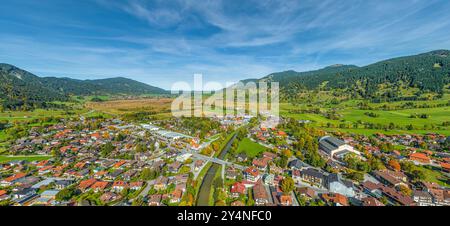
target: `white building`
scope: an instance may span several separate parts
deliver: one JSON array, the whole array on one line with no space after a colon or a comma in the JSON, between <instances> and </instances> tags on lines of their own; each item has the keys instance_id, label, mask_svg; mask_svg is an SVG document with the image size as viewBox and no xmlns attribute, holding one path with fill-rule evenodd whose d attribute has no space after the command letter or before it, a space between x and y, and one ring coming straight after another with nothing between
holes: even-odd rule
<instances>
[{"instance_id":1,"label":"white building","mask_svg":"<svg viewBox=\"0 0 450 226\"><path fill-rule=\"evenodd\" d=\"M325 136L319 139L319 148L331 157L335 156L340 157L342 157L348 153L351 152L358 155L361 155L359 151L356 150L351 146L347 144L343 141L334 137L326 136Z\"/></svg>"}]
</instances>

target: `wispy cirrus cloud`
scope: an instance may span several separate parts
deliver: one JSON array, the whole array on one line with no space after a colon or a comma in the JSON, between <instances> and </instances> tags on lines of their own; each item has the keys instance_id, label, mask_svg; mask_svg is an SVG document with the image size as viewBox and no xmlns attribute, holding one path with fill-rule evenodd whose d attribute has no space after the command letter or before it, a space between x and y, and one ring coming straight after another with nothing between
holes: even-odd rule
<instances>
[{"instance_id":1,"label":"wispy cirrus cloud","mask_svg":"<svg viewBox=\"0 0 450 226\"><path fill-rule=\"evenodd\" d=\"M194 73L202 73L207 80L234 81L251 77L261 77L272 72L291 69L300 70L316 69L331 64L340 63L364 65L389 57L416 53L436 49L450 48L450 2L445 0L423 1L419 0L375 1L349 0L334 1L328 0L281 1L261 0L235 1L231 0L206 0L201 2L194 0L136 0L116 1L96 0L79 2L48 0L37 2L7 0L2 3L5 8L22 8L24 13L18 14L8 10L0 14L0 24L3 28L0 34L0 61L16 64L40 75L65 76L82 78L124 76L167 88L175 81L187 79Z\"/></svg>"}]
</instances>

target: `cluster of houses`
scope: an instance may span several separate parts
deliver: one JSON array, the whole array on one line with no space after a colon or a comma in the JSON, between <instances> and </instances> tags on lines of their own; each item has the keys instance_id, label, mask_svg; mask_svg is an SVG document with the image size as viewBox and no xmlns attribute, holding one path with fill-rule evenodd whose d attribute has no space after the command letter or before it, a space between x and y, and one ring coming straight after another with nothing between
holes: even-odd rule
<instances>
[{"instance_id":1,"label":"cluster of houses","mask_svg":"<svg viewBox=\"0 0 450 226\"><path fill-rule=\"evenodd\" d=\"M172 132L173 125L168 125L163 128L150 123L137 125L125 123L116 119L104 119L99 121L84 118L76 121L65 121L48 127L31 129L26 137L16 140L10 149L11 154L34 154L49 156L43 161L34 161L14 160L0 165L0 202L7 201L12 205L89 205L97 203L108 205L129 205L132 200L141 199L144 205L157 206L179 204L188 193L191 183L203 169L208 160L197 156L207 142L201 143L200 139L183 134L180 128ZM422 181L413 183L404 171L390 167L364 174L363 182L354 181L344 177L348 170L343 160L346 155L351 153L365 161L364 156L368 153L380 159L395 159L399 161L410 161L416 165L433 167L447 179L450 171L450 157L442 148L448 137L431 134L425 135L386 135L378 134L373 138L362 136L345 136L341 137L325 136L318 139L318 151L334 171L311 166L294 156L289 158L286 167L281 167L275 163L281 158L280 152L264 151L252 159L240 152L236 157L235 163L243 167L227 166L224 170L224 180L227 203L232 206L254 205L263 206L285 206L300 205L300 200L311 202L321 201L329 205L344 206L354 205L361 206L403 205L410 206L435 206L450 205L450 189L435 183ZM279 119L268 117L259 127L249 129L248 138L272 150L292 149L294 138L285 132L276 128ZM239 117L224 116L216 118L223 126L247 124L252 117L243 115ZM288 177L292 178L295 187L292 192L282 192L282 183ZM373 142L388 143L394 146L403 146L403 150L385 151ZM97 202L80 198L89 193ZM144 172L152 172L152 178L143 178ZM58 197L67 192L71 197L67 199ZM138 151L137 144L145 146L145 150ZM215 135L219 131L215 129L207 135ZM276 143L275 139L286 141Z\"/></svg>"},{"instance_id":2,"label":"cluster of houses","mask_svg":"<svg viewBox=\"0 0 450 226\"><path fill-rule=\"evenodd\" d=\"M39 154L48 159L40 161L13 160L0 165L0 201L9 200L10 205L92 205L84 200L77 200L78 196L88 193L93 193L102 204L110 204L136 198L132 196L141 195L146 200L151 200L151 204L163 205L162 201L156 202L158 194L148 195L141 193L147 185L161 195L161 200L167 200L167 203L179 203L186 190L189 170L199 170L206 163L201 161L185 163L191 156L178 152L183 148L188 148L190 144L199 142L198 140L175 132L172 133L149 125L138 125L126 124L119 120L101 120L96 128L90 128L95 119L89 120L83 119L79 121L67 121L39 130L33 128L28 136L18 140L11 149L12 154ZM56 195L61 191L70 188L80 192L69 200L57 200ZM141 175L144 169L156 172L159 177L149 181L143 180ZM146 151L140 152L136 151L136 139L148 147ZM107 143L111 143L113 148L106 155L102 154L102 149ZM181 172L183 167L189 168L188 172ZM167 144L165 148L158 147L163 143ZM119 133L125 134L118 140ZM168 189L172 184L174 189Z\"/></svg>"}]
</instances>

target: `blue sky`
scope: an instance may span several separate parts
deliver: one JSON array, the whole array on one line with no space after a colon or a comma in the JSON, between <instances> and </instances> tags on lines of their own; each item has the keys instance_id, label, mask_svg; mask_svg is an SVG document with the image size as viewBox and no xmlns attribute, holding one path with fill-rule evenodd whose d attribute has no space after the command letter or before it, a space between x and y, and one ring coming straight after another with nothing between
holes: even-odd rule
<instances>
[{"instance_id":1,"label":"blue sky","mask_svg":"<svg viewBox=\"0 0 450 226\"><path fill-rule=\"evenodd\" d=\"M174 1L168 0L150 1L128 0L121 1L95 0L66 1L62 0L3 0L0 7L0 62L13 64L41 76L69 77L83 79L103 78L121 76L130 78L167 89L176 81L191 81L193 73L202 73L206 81L233 82L241 79L261 77L273 72L288 70L306 71L334 64L353 64L361 66L387 58L418 53L438 49L450 49L450 1L446 0L382 0L288 1L196 0Z\"/></svg>"}]
</instances>

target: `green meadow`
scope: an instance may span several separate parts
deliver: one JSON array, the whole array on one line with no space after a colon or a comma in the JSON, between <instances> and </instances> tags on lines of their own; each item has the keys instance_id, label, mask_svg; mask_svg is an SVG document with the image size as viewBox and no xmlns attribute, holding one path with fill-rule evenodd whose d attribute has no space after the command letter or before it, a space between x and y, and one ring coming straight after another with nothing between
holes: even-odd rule
<instances>
[{"instance_id":1,"label":"green meadow","mask_svg":"<svg viewBox=\"0 0 450 226\"><path fill-rule=\"evenodd\" d=\"M357 108L358 101L352 100L335 105L323 104L312 105L316 108L320 108L323 112L332 109L336 109L336 113L339 114L339 120L333 120L326 118L323 114L307 113L293 113L289 110L306 109L311 109L314 107L305 104L295 105L288 103L284 103L280 104L280 115L292 118L299 120L308 120L312 121L313 125L317 126L329 131L338 131L368 135L378 132L388 134L411 133L423 134L432 132L450 136L450 128L441 124L450 121L450 106L427 108L418 108L394 110L362 110ZM337 127L342 123L352 125L359 122L362 124L367 123L383 125L389 125L391 122L397 126L404 127L411 125L415 128L411 130L401 129L385 130L364 128L363 125L359 125L358 128L328 128L327 124L331 124ZM448 95L444 96L448 98L432 101L415 101L414 104L444 104L449 101ZM370 104L370 106L375 108L384 105L388 105L392 107L397 107L407 102L394 102L392 103ZM428 118L411 118L411 115L419 115L426 114ZM371 117L366 114L371 113L376 115L376 117Z\"/></svg>"},{"instance_id":2,"label":"green meadow","mask_svg":"<svg viewBox=\"0 0 450 226\"><path fill-rule=\"evenodd\" d=\"M258 155L258 154L267 150L267 148L255 142L254 142L248 138L244 138L239 144L238 146L237 153L245 152L248 157L252 158Z\"/></svg>"},{"instance_id":3,"label":"green meadow","mask_svg":"<svg viewBox=\"0 0 450 226\"><path fill-rule=\"evenodd\" d=\"M0 163L5 163L16 160L25 160L30 162L35 161L39 161L49 159L53 156L42 155L38 155L20 156L10 156L0 155Z\"/></svg>"}]
</instances>

